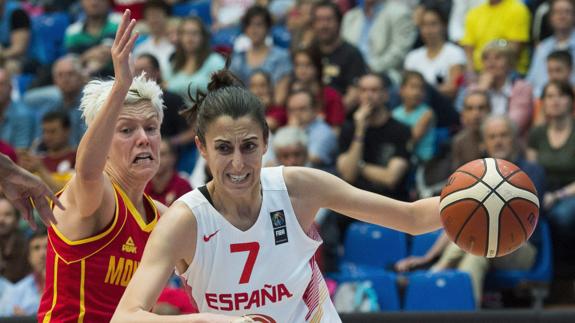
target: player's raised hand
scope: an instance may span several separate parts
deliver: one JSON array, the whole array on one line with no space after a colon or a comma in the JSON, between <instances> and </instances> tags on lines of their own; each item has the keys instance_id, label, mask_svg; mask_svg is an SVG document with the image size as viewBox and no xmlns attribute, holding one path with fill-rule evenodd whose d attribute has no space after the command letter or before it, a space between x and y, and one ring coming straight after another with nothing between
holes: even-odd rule
<instances>
[{"instance_id":1,"label":"player's raised hand","mask_svg":"<svg viewBox=\"0 0 575 323\"><path fill-rule=\"evenodd\" d=\"M53 202L61 209L65 209L54 194L44 182L24 169L10 162L7 157L1 155L0 164L5 175L0 177L0 184L5 195L20 212L22 216L30 225L32 229L36 229L36 224L33 217L33 208L36 208L43 223L48 227L52 223L56 223L49 201Z\"/></svg>"},{"instance_id":2,"label":"player's raised hand","mask_svg":"<svg viewBox=\"0 0 575 323\"><path fill-rule=\"evenodd\" d=\"M124 12L120 25L117 30L116 35L111 50L111 54L114 68L115 80L116 84L127 91L131 84L133 76L130 66L130 54L134 46L134 44L138 36L138 32L132 34L136 23L136 19L131 19L131 13L129 9Z\"/></svg>"}]
</instances>

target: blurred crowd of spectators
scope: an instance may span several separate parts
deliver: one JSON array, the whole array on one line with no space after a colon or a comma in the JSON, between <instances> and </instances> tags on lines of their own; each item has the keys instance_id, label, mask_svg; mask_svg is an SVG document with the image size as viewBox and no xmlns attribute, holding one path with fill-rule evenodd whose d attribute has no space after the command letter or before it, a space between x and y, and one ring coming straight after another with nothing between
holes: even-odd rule
<instances>
[{"instance_id":1,"label":"blurred crowd of spectators","mask_svg":"<svg viewBox=\"0 0 575 323\"><path fill-rule=\"evenodd\" d=\"M331 172L357 187L405 201L438 194L450 173L467 162L484 157L506 158L524 168L535 181L541 197L542 216L551 226L557 272L568 266L559 260L575 258L575 126L573 120L575 73L572 60L575 53L575 2L570 0L361 0L78 0L0 0L0 151L43 180L56 192L74 175L75 150L86 128L78 109L83 87L90 79L112 77L110 48L122 10L129 8L138 22L139 38L132 55L137 74L144 72L163 87L166 110L162 127L161 168L146 190L152 197L168 205L193 187L201 186L211 177L194 145L194 132L178 112L207 87L210 74L227 65L266 106L267 121L272 132L265 164L314 167ZM7 199L0 198L0 315L29 315L35 313L43 286L43 264L46 246L46 233L31 233ZM349 219L326 210L317 215L324 242L321 254L324 273L335 271ZM447 261L458 256L443 238L430 256L398 262L396 270L403 271L440 258L435 268L457 267L470 273L485 272L489 262ZM532 252L523 253L517 267L530 267L536 254L536 238L530 246ZM476 295L480 299L482 276L474 276ZM162 306L162 313L182 310Z\"/></svg>"}]
</instances>

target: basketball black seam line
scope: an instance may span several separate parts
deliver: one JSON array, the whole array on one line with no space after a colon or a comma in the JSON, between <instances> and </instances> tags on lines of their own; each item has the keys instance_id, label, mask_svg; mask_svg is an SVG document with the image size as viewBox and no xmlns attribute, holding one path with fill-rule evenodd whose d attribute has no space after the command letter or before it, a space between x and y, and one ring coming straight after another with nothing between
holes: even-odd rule
<instances>
[{"instance_id":1,"label":"basketball black seam line","mask_svg":"<svg viewBox=\"0 0 575 323\"><path fill-rule=\"evenodd\" d=\"M526 230L522 222L519 218L516 211L513 208L510 204L510 202L518 198L512 198L507 203L506 201L504 206L510 205L509 206L509 207L519 223L520 223L526 239L528 238ZM507 181L510 185L516 188L527 191L526 189L513 184L512 182ZM538 207L538 205L527 199L522 199L522 200L532 204ZM508 178L510 178L514 175L518 173L516 171L508 176ZM531 192L529 192L533 194L535 193Z\"/></svg>"},{"instance_id":2,"label":"basketball black seam line","mask_svg":"<svg viewBox=\"0 0 575 323\"><path fill-rule=\"evenodd\" d=\"M530 191L529 190L522 187L516 185L511 182L507 181L510 185L521 190L527 191L537 196L537 190L534 186L535 193ZM515 172L508 176L506 180L507 180L511 177L517 174L519 172ZM539 200L538 196L537 199Z\"/></svg>"},{"instance_id":3,"label":"basketball black seam line","mask_svg":"<svg viewBox=\"0 0 575 323\"><path fill-rule=\"evenodd\" d=\"M520 198L514 198L508 201L510 202L506 203L509 204L509 208L510 208L513 214L516 218L517 220L520 224L525 236L525 240L527 240L528 236L527 235L527 231L525 228L525 227L514 209L510 204L513 201ZM528 200L524 199L521 199L536 206L537 206L536 204Z\"/></svg>"},{"instance_id":4,"label":"basketball black seam line","mask_svg":"<svg viewBox=\"0 0 575 323\"><path fill-rule=\"evenodd\" d=\"M501 214L507 205L518 223L519 223L525 238L524 240L527 240L527 233L525 228L517 213L509 203L517 198L513 198L506 202L497 192L495 193L502 199L504 203L499 215L498 222L498 235L497 248L496 255L499 254L500 247L501 227ZM503 179L503 181L509 183L510 185L519 189L526 190L523 188L521 188L515 185L508 180L515 175L518 174L521 169L519 168L515 171L509 174L508 176L504 177L500 171L499 166L496 162L495 169ZM504 183L499 183L495 189L496 189ZM522 199L525 200L527 199Z\"/></svg>"},{"instance_id":5,"label":"basketball black seam line","mask_svg":"<svg viewBox=\"0 0 575 323\"><path fill-rule=\"evenodd\" d=\"M503 197L495 190L506 182L510 178L522 170L519 168L506 176L503 176L499 170L497 162L495 164L495 168L498 173L503 179L493 188L487 183L481 179L487 174L487 166L484 158L482 161L483 162L485 171L482 173L482 177L480 178L469 172L461 170L456 170L454 173L460 172L468 175L477 180L476 181L475 185L480 182L487 186L491 190L486 196L480 203L468 216L461 227L457 234L454 242L456 243L459 239L461 233L471 218L480 206L483 206L483 203L490 197L492 193L499 197L504 204L502 207L502 209L508 204ZM486 230L487 234L487 238L484 253L486 257L488 248L489 240L489 231L491 230ZM453 194L453 193L467 189L473 186L472 186L450 192L449 195ZM499 249L499 238L497 244L497 253ZM498 225L498 237L500 229ZM451 203L444 207L444 209L448 206L452 204ZM517 187L517 186L511 184L512 186ZM515 214L514 210L511 211ZM525 229L522 227L523 231Z\"/></svg>"},{"instance_id":6,"label":"basketball black seam line","mask_svg":"<svg viewBox=\"0 0 575 323\"><path fill-rule=\"evenodd\" d=\"M497 195L504 203L502 208L506 206L507 204L501 195L495 191L495 190L508 180L505 180L521 170L519 168L505 177L499 172L497 165L496 164L496 169L502 178L502 180L493 188L487 183L480 178L466 171L458 170L455 172L460 172L468 175L476 179L477 182L473 185L475 185L480 182L489 188L490 191L475 209L471 213L464 222L462 226L456 236L455 243L457 243L461 233L471 218L480 206L483 206L483 203L493 194ZM489 243L489 231L491 230L486 230L487 234L487 238L484 252L484 256L487 256L487 252ZM497 250L499 247L499 241L497 241ZM448 194L450 195L457 191L455 191ZM483 175L485 177L486 170ZM468 187L464 189L471 188Z\"/></svg>"},{"instance_id":7,"label":"basketball black seam line","mask_svg":"<svg viewBox=\"0 0 575 323\"><path fill-rule=\"evenodd\" d=\"M480 207L484 208L483 203L484 202L479 202L478 204L473 211L469 214L456 235L454 242L457 244L458 241L461 233L467 224L475 213ZM478 200L473 200L476 201ZM489 231L488 229L487 232Z\"/></svg>"},{"instance_id":8,"label":"basketball black seam line","mask_svg":"<svg viewBox=\"0 0 575 323\"><path fill-rule=\"evenodd\" d=\"M496 195L505 203L505 199L496 191L504 182L510 183L506 180L511 177L517 173L521 171L521 169L518 169L511 173L507 176L505 177L499 172L497 166L496 169L501 177L502 177L502 179L496 186L492 188L489 184L482 180L482 178L478 178L474 175L468 172L459 170L455 172L459 172L464 173L476 179L477 181L482 183L487 186L490 190L491 191L486 198L488 198L491 194L492 193ZM450 193L451 194L454 192Z\"/></svg>"},{"instance_id":9,"label":"basketball black seam line","mask_svg":"<svg viewBox=\"0 0 575 323\"><path fill-rule=\"evenodd\" d=\"M502 180L493 188L487 183L481 179L468 172L462 171L461 172L473 177L478 181L489 187L490 191L485 198L481 201L481 205L493 194L499 197L502 202L504 203L500 211L500 213L508 204L502 196L496 191L502 184L509 181L506 180L522 170L518 168L507 176L503 176L499 170L497 163L496 164L495 169L502 178ZM490 230L487 230L487 238L485 246L484 255L486 257L489 247L489 236ZM499 249L500 245L499 241L500 231L500 227L498 224L498 237L497 241L496 254L497 256ZM460 233L464 228L468 221L466 221L458 234L459 238Z\"/></svg>"},{"instance_id":10,"label":"basketball black seam line","mask_svg":"<svg viewBox=\"0 0 575 323\"><path fill-rule=\"evenodd\" d=\"M525 238L524 241L528 240L527 239L527 234L525 229L521 221L517 215L514 209L509 204L509 209L510 209L517 222L519 223ZM501 215L503 211L508 204L509 203L505 203L505 204L500 211L499 215L498 232L498 237L502 236L501 235L501 221L502 217ZM499 254L500 246L500 244L498 240L496 255Z\"/></svg>"},{"instance_id":11,"label":"basketball black seam line","mask_svg":"<svg viewBox=\"0 0 575 323\"><path fill-rule=\"evenodd\" d=\"M469 172L461 170L457 170L453 172L455 173L462 173L470 176L474 178L478 182L480 182L484 184L489 187L492 187L480 178ZM504 177L500 174L505 181L510 177L516 174L521 170L519 169L518 169L506 177ZM457 192L462 191L469 188L473 186L474 185L467 187L452 191L448 194L450 195ZM513 185L513 186L524 190L526 189Z\"/></svg>"}]
</instances>

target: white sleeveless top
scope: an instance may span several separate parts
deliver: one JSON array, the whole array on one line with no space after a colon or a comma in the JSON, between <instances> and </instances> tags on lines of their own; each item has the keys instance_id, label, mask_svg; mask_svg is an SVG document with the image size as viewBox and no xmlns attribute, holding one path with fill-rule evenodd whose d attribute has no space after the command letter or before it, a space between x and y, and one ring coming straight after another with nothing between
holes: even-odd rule
<instances>
[{"instance_id":1,"label":"white sleeveless top","mask_svg":"<svg viewBox=\"0 0 575 323\"><path fill-rule=\"evenodd\" d=\"M261 174L263 202L258 218L252 227L242 232L227 221L197 188L178 199L187 204L197 219L197 240L196 249L192 263L181 276L185 281L200 311L232 315L251 315L265 322L341 322L339 317L330 299L326 285L314 257L315 252L322 242L315 228L309 237L302 229L295 215L283 177L283 167L263 168Z\"/></svg>"}]
</instances>

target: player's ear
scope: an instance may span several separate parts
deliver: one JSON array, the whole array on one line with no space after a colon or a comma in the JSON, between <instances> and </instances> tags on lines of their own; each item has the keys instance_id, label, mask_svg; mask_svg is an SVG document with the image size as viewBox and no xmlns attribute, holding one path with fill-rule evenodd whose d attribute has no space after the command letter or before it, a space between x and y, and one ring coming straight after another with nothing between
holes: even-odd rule
<instances>
[{"instance_id":1,"label":"player's ear","mask_svg":"<svg viewBox=\"0 0 575 323\"><path fill-rule=\"evenodd\" d=\"M204 159L207 159L207 154L206 147L202 142L198 136L195 136L194 141L195 139L196 148L197 146L199 150L201 155Z\"/></svg>"}]
</instances>

